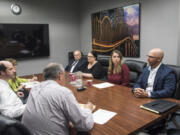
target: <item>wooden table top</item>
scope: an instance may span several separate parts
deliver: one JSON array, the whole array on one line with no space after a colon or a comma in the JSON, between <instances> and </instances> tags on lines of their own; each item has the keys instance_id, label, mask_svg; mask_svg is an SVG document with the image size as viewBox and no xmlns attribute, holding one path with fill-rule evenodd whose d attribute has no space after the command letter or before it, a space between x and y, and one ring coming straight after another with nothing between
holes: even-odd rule
<instances>
[{"instance_id":1,"label":"wooden table top","mask_svg":"<svg viewBox=\"0 0 180 135\"><path fill-rule=\"evenodd\" d=\"M168 115L170 113L175 112L178 108L178 107L160 115L148 111L140 108L140 105L153 101L155 99L145 98L136 98L132 93L130 88L118 85L115 85L111 87L100 89L97 88L93 86L87 87L86 90L82 91L77 91L75 86L71 85L69 82L68 75L66 75L66 82L63 84L67 87L72 90L76 98L79 103L87 103L89 98L92 103L96 105L96 107L95 111L100 108L103 109L115 112L118 114L113 117L113 118L103 125L95 124L94 127L90 133L92 135L129 135L134 134L150 125L151 125L162 119ZM104 81L93 79L93 84L96 84L101 83ZM167 99L169 100L180 103L178 100L172 99ZM42 76L38 76L39 79ZM86 79L83 80L86 81Z\"/></svg>"}]
</instances>

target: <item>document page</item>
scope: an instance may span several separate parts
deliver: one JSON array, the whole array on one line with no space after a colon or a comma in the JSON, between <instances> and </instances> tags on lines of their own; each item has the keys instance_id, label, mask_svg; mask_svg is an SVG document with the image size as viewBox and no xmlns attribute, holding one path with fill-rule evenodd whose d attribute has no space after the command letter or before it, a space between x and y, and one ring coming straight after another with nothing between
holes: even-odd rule
<instances>
[{"instance_id":1,"label":"document page","mask_svg":"<svg viewBox=\"0 0 180 135\"><path fill-rule=\"evenodd\" d=\"M110 87L115 85L107 82L104 83L94 84L92 85L97 88L98 88L102 89L100 88L105 88Z\"/></svg>"},{"instance_id":2,"label":"document page","mask_svg":"<svg viewBox=\"0 0 180 135\"><path fill-rule=\"evenodd\" d=\"M109 111L102 109L98 109L97 111L93 113L93 118L95 123L103 125L101 124L104 124L117 114L117 113Z\"/></svg>"},{"instance_id":3,"label":"document page","mask_svg":"<svg viewBox=\"0 0 180 135\"><path fill-rule=\"evenodd\" d=\"M31 88L40 83L41 82L35 81L31 82L23 83L20 84L25 85L25 88Z\"/></svg>"}]
</instances>

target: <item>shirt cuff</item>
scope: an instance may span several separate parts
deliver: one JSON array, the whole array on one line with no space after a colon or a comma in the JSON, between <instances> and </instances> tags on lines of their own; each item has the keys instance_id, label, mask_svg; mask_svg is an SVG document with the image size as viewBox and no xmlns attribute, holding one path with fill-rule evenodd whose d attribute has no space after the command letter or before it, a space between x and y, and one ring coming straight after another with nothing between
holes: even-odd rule
<instances>
[{"instance_id":1,"label":"shirt cuff","mask_svg":"<svg viewBox=\"0 0 180 135\"><path fill-rule=\"evenodd\" d=\"M151 93L152 92L148 91L148 97L151 97Z\"/></svg>"},{"instance_id":2,"label":"shirt cuff","mask_svg":"<svg viewBox=\"0 0 180 135\"><path fill-rule=\"evenodd\" d=\"M93 111L87 108L84 108L82 109L89 113L93 113L91 112Z\"/></svg>"}]
</instances>

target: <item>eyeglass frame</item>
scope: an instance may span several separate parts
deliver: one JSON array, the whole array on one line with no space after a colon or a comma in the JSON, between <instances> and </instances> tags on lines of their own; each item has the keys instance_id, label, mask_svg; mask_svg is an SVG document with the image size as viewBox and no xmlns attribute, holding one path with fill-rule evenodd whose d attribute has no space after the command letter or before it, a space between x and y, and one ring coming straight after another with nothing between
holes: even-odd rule
<instances>
[{"instance_id":1,"label":"eyeglass frame","mask_svg":"<svg viewBox=\"0 0 180 135\"><path fill-rule=\"evenodd\" d=\"M161 57L149 56L151 55L146 55L147 57L152 58L159 58Z\"/></svg>"}]
</instances>

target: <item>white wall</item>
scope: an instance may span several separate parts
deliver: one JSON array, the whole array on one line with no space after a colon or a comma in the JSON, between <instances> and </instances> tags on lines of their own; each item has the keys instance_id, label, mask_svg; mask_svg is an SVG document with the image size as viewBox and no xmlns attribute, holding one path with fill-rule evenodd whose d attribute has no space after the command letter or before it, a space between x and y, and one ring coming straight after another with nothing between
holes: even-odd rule
<instances>
[{"instance_id":1,"label":"white wall","mask_svg":"<svg viewBox=\"0 0 180 135\"><path fill-rule=\"evenodd\" d=\"M173 1L165 0L153 0L149 1L142 1L142 9L141 30L141 59L143 59L149 50L152 48L158 47L163 49L165 53L164 62L164 63L173 64L177 64L178 52L178 29L179 23L178 25L179 18L178 14L179 6L179 0L171 0Z\"/></svg>"},{"instance_id":2,"label":"white wall","mask_svg":"<svg viewBox=\"0 0 180 135\"><path fill-rule=\"evenodd\" d=\"M140 56L140 60L146 61L146 56L149 50L156 47L161 48L164 50L165 54L164 63L175 64L177 64L178 59L180 59L178 56L179 56L178 49L178 39L180 35L178 35L179 21L179 1L177 0L128 0L130 1L124 0L99 0L101 1L93 0L81 0L80 33L81 40L80 38L81 46L82 50L87 53L89 50L90 52L92 48L91 39L91 14L99 11L114 8L119 7L123 5L133 4L136 2L140 2L141 4L141 17L140 21L141 25L140 26L141 30L140 43Z\"/></svg>"},{"instance_id":3,"label":"white wall","mask_svg":"<svg viewBox=\"0 0 180 135\"><path fill-rule=\"evenodd\" d=\"M21 5L22 9L22 13L19 15L13 15L10 10L10 7L13 2L11 1L13 0L0 0L0 23L42 23L49 24L49 28L50 50L50 57L32 59L20 60L18 62L18 66L17 71L19 75L25 75L42 72L43 69L45 65L46 65L50 62L58 62L64 64L62 65L66 65L68 60L68 56L67 52L75 50L80 48L80 43L79 45L80 40L79 33L79 5L76 1L72 0L44 0L46 1L38 0L31 0L17 1L17 4Z\"/></svg>"}]
</instances>

